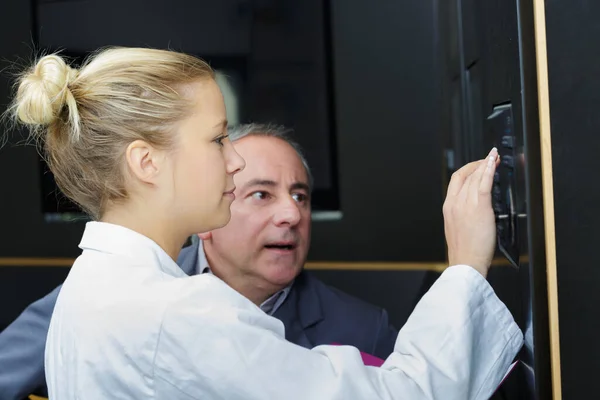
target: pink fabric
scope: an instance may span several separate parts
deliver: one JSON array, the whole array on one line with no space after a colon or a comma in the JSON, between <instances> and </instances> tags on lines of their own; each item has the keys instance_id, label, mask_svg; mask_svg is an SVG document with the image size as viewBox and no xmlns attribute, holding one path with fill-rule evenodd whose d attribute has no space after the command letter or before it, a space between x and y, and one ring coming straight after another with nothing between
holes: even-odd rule
<instances>
[{"instance_id":1,"label":"pink fabric","mask_svg":"<svg viewBox=\"0 0 600 400\"><path fill-rule=\"evenodd\" d=\"M360 352L362 358L365 365L370 366L380 367L383 364L385 360L383 360L375 356L362 352Z\"/></svg>"},{"instance_id":2,"label":"pink fabric","mask_svg":"<svg viewBox=\"0 0 600 400\"><path fill-rule=\"evenodd\" d=\"M379 367L383 364L385 360L379 358L370 354L360 351L360 354L362 358L364 364L368 366L372 366ZM336 343L331 344L334 345L339 346L342 344Z\"/></svg>"}]
</instances>

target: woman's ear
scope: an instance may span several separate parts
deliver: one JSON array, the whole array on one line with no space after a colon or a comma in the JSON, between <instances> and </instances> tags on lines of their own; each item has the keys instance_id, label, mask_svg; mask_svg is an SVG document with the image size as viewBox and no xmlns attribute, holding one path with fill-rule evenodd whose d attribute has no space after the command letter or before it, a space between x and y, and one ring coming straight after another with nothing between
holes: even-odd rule
<instances>
[{"instance_id":1,"label":"woman's ear","mask_svg":"<svg viewBox=\"0 0 600 400\"><path fill-rule=\"evenodd\" d=\"M142 182L149 184L156 184L157 177L164 162L164 156L161 151L158 151L148 143L142 140L136 140L127 147L125 155L128 167L132 175Z\"/></svg>"}]
</instances>

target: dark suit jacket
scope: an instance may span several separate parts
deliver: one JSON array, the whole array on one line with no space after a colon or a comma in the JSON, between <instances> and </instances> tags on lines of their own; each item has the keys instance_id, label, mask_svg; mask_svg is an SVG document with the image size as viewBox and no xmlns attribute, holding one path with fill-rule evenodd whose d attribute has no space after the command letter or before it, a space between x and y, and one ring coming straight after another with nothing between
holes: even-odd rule
<instances>
[{"instance_id":1,"label":"dark suit jacket","mask_svg":"<svg viewBox=\"0 0 600 400\"><path fill-rule=\"evenodd\" d=\"M351 345L366 353L385 358L392 352L398 332L389 324L387 312L383 310L326 285L304 270L296 279L286 299L273 316L281 320L285 327L286 339L303 347L310 348L323 344L335 344ZM51 316L60 289L60 285L48 295L27 307L19 317L0 334L0 400L24 399L31 393L46 395L44 368L44 349ZM178 260L180 267L189 275L197 273L199 243L197 242L183 249Z\"/></svg>"}]
</instances>

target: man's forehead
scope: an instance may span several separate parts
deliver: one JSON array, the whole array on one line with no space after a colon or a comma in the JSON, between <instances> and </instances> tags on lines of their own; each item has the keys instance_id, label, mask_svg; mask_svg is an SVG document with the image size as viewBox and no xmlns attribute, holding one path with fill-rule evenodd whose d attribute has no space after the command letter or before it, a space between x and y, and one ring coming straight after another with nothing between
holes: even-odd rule
<instances>
[{"instance_id":1,"label":"man's forehead","mask_svg":"<svg viewBox=\"0 0 600 400\"><path fill-rule=\"evenodd\" d=\"M284 141L278 138L263 136L250 136L234 142L234 146L236 150L246 161L246 168L235 176L236 185L241 185L251 181L271 181L279 184L282 179L290 179L304 183L308 183L308 178L303 164L299 156L291 145ZM288 184L298 183L296 182L284 182Z\"/></svg>"}]
</instances>

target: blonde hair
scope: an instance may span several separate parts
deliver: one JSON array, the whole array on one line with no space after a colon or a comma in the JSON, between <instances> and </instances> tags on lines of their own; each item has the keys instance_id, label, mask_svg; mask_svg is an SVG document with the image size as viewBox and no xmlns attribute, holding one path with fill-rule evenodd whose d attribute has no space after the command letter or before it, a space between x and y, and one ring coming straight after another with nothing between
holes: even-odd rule
<instances>
[{"instance_id":1,"label":"blonde hair","mask_svg":"<svg viewBox=\"0 0 600 400\"><path fill-rule=\"evenodd\" d=\"M158 148L167 149L173 145L173 129L175 124L187 116L193 104L190 98L185 96L185 85L203 79L214 79L214 73L208 64L196 57L172 51L140 48L110 48L99 52L88 59L79 70L72 68L57 54L44 56L32 67L20 75L15 100L9 109L16 121L30 127L31 136L43 144L46 159L60 190L93 218L100 219L108 202L126 199L128 195L125 188L124 153L128 144L136 140L143 140Z\"/></svg>"}]
</instances>

